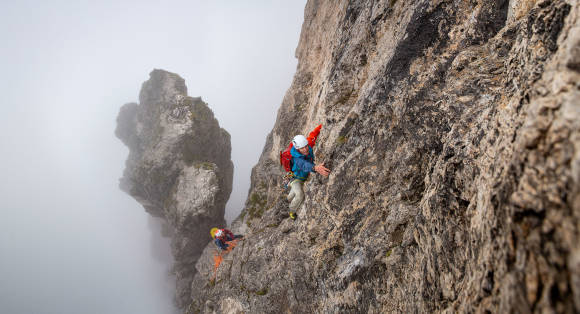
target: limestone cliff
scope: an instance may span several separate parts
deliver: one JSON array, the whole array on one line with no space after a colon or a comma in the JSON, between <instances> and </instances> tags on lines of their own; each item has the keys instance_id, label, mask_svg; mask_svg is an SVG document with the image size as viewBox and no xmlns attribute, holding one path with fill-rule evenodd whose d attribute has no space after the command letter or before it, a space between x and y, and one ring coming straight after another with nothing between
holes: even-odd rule
<instances>
[{"instance_id":1,"label":"limestone cliff","mask_svg":"<svg viewBox=\"0 0 580 314\"><path fill-rule=\"evenodd\" d=\"M200 98L188 97L184 80L175 74L160 70L153 70L150 75L150 79L143 84L139 98L140 104L130 103L123 106L117 119L117 127L115 134L129 147L129 154L123 176L120 181L120 188L135 198L151 216L163 218L164 222L163 236L172 237L172 251L175 261L173 271L177 280L177 305L182 307L190 302L191 281L195 273L195 263L210 238L208 231L212 226L225 225L224 216L225 205L231 192L233 175L233 165L230 159L230 135L220 127L212 112Z\"/></svg>"},{"instance_id":2,"label":"limestone cliff","mask_svg":"<svg viewBox=\"0 0 580 314\"><path fill-rule=\"evenodd\" d=\"M528 312L580 312L580 242L578 238L580 218L580 8L577 0L488 0L352 1L308 0L297 55L299 64L292 84L282 102L276 122L252 175L251 188L243 214L234 222L234 230L247 236L225 259L212 282L213 247L209 244L198 262L188 312L303 313L331 313ZM314 153L333 170L328 179L313 174L305 187L307 196L296 221L288 219L278 154L295 134L305 134L321 122L324 126Z\"/></svg>"}]
</instances>

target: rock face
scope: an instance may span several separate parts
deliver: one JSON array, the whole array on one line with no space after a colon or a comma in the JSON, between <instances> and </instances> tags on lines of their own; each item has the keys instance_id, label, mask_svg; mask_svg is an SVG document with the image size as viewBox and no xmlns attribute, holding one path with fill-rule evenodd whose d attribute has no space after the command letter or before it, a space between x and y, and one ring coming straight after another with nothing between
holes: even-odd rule
<instances>
[{"instance_id":1,"label":"rock face","mask_svg":"<svg viewBox=\"0 0 580 314\"><path fill-rule=\"evenodd\" d=\"M208 246L198 262L188 312L259 313L340 313L519 312L580 312L580 100L580 6L576 0L493 0L349 1L309 0L305 9L305 20L296 54L299 62L295 78L279 109L277 120L252 175L252 183L245 209L232 229L247 236L223 261L215 278L212 282L213 247ZM324 125L315 150L317 159L333 169L328 179L313 174L305 186L307 196L296 221L288 220L278 156L295 134L305 134L320 122Z\"/></svg>"},{"instance_id":2,"label":"rock face","mask_svg":"<svg viewBox=\"0 0 580 314\"><path fill-rule=\"evenodd\" d=\"M120 188L135 198L152 216L164 219L163 235L172 237L172 251L175 261L173 270L177 280L177 291L176 300L179 307L189 304L190 300L191 281L195 273L195 263L204 248L211 239L208 231L211 227L225 225L224 216L225 205L231 192L233 175L233 165L230 159L231 147L229 134L220 127L212 112L200 98L188 97L184 80L175 74L160 70L153 70L150 75L150 79L143 84L139 98L140 104L130 103L123 106L117 119L117 128L115 133L129 148L129 154L123 176L120 180Z\"/></svg>"}]
</instances>

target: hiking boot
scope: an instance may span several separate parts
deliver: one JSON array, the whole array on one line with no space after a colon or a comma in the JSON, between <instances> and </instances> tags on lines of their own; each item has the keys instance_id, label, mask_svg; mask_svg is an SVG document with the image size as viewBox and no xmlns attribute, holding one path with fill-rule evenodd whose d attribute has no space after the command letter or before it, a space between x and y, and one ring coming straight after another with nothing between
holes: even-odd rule
<instances>
[{"instance_id":1,"label":"hiking boot","mask_svg":"<svg viewBox=\"0 0 580 314\"><path fill-rule=\"evenodd\" d=\"M295 212L290 212L289 215L292 220L295 220L296 218L297 217Z\"/></svg>"}]
</instances>

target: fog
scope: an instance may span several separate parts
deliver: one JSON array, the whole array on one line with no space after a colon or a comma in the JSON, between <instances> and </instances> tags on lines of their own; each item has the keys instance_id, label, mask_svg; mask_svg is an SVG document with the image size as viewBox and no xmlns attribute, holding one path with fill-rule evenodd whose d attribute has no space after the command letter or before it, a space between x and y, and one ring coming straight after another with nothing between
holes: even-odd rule
<instances>
[{"instance_id":1,"label":"fog","mask_svg":"<svg viewBox=\"0 0 580 314\"><path fill-rule=\"evenodd\" d=\"M235 168L233 192L226 209L228 223L239 214L248 192L250 171L257 161L268 133L275 121L277 109L291 81L296 65L294 54L301 26L305 1L225 1L55 1L0 1L0 138L0 201L0 313L175 313L172 301L174 290L169 275L168 240L159 237L159 227L132 198L120 191L118 187L128 150L114 135L118 110L125 103L138 101L139 88L154 68L175 72L185 79L189 96L201 96L209 105L223 128L230 132L232 140L232 158Z\"/></svg>"}]
</instances>

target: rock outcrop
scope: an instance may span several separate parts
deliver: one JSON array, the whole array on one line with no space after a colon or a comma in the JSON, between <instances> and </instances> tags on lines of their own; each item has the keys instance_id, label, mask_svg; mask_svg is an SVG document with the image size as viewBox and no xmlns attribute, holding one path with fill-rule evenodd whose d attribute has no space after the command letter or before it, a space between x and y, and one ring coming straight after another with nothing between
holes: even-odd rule
<instances>
[{"instance_id":1,"label":"rock outcrop","mask_svg":"<svg viewBox=\"0 0 580 314\"><path fill-rule=\"evenodd\" d=\"M230 159L231 147L229 134L220 127L212 112L200 98L188 97L185 82L178 75L161 70L153 70L150 75L150 79L143 84L139 98L140 104L130 103L123 106L117 119L117 127L115 134L129 147L129 154L123 176L120 180L120 188L138 201L150 215L164 219L163 235L172 238L172 252L175 262L173 269L177 282L176 304L180 307L189 304L192 279L195 273L195 263L204 248L211 239L208 230L213 226L225 225L224 216L225 205L231 192L233 175L233 165Z\"/></svg>"},{"instance_id":2,"label":"rock outcrop","mask_svg":"<svg viewBox=\"0 0 580 314\"><path fill-rule=\"evenodd\" d=\"M492 0L350 1L308 0L298 51L298 67L292 84L282 102L275 125L253 172L251 187L243 214L233 223L233 230L247 236L223 261L213 281L213 248L208 245L198 262L188 312L249 313L324 313L535 312L580 312L580 88L580 8L577 0ZM328 179L313 174L305 187L307 196L295 222L288 218L278 154L295 134L305 134L321 122L324 126L314 153L333 170Z\"/></svg>"}]
</instances>

